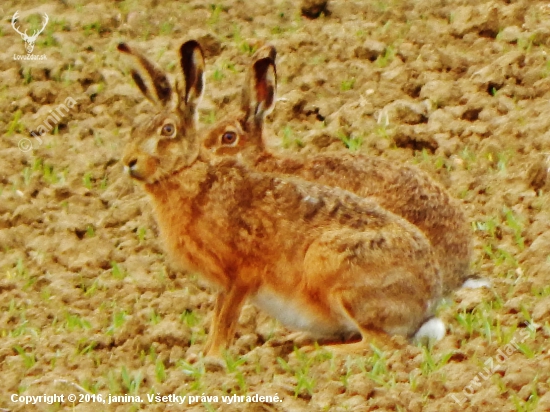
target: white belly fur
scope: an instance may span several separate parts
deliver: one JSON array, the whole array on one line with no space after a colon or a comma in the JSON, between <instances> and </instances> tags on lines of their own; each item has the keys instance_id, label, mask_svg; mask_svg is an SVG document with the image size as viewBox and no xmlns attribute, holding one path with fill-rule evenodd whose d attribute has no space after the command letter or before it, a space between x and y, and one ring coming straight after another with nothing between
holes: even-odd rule
<instances>
[{"instance_id":1,"label":"white belly fur","mask_svg":"<svg viewBox=\"0 0 550 412\"><path fill-rule=\"evenodd\" d=\"M280 295L269 289L263 288L250 300L257 306L273 317L277 319L283 324L291 329L309 332L314 338L323 338L338 337L344 335L350 335L358 333L356 326L348 319L343 316L337 320L329 320L318 315L304 302L298 297L289 297Z\"/></svg>"}]
</instances>

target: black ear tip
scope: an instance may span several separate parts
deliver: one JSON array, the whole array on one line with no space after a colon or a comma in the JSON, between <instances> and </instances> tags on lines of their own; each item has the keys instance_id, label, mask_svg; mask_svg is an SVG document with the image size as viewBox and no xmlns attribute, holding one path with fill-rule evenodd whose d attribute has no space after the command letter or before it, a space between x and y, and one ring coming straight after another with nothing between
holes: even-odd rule
<instances>
[{"instance_id":1,"label":"black ear tip","mask_svg":"<svg viewBox=\"0 0 550 412\"><path fill-rule=\"evenodd\" d=\"M253 65L254 71L257 73L266 73L269 69L272 66L275 71L275 65L274 61L275 60L270 57L265 57L255 61Z\"/></svg>"},{"instance_id":2,"label":"black ear tip","mask_svg":"<svg viewBox=\"0 0 550 412\"><path fill-rule=\"evenodd\" d=\"M184 43L183 43L181 47L180 48L180 52L182 56L191 56L195 53L198 52L202 57L203 53L201 46L196 40L190 40Z\"/></svg>"},{"instance_id":3,"label":"black ear tip","mask_svg":"<svg viewBox=\"0 0 550 412\"><path fill-rule=\"evenodd\" d=\"M126 43L122 42L117 45L117 50L124 53L129 53L131 52L129 47Z\"/></svg>"},{"instance_id":4,"label":"black ear tip","mask_svg":"<svg viewBox=\"0 0 550 412\"><path fill-rule=\"evenodd\" d=\"M277 53L276 48L272 45L270 44L265 47L267 47L269 51L268 52L268 57L271 58L275 63Z\"/></svg>"},{"instance_id":5,"label":"black ear tip","mask_svg":"<svg viewBox=\"0 0 550 412\"><path fill-rule=\"evenodd\" d=\"M277 53L276 48L271 44L266 44L258 49L252 58L254 60L260 60L266 58L268 58L275 62Z\"/></svg>"}]
</instances>

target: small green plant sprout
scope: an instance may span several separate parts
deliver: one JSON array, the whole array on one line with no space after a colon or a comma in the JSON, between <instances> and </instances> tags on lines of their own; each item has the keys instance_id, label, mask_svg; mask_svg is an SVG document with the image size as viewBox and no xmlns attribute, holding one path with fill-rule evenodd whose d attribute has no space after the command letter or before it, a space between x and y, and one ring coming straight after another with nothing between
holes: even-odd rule
<instances>
[{"instance_id":1,"label":"small green plant sprout","mask_svg":"<svg viewBox=\"0 0 550 412\"><path fill-rule=\"evenodd\" d=\"M88 37L89 36L94 32L98 35L100 35L105 32L109 30L104 28L103 28L100 22L98 21L91 23L83 26L84 31L84 35Z\"/></svg>"},{"instance_id":2,"label":"small green plant sprout","mask_svg":"<svg viewBox=\"0 0 550 412\"><path fill-rule=\"evenodd\" d=\"M77 353L81 355L85 355L94 351L95 348L97 347L98 343L97 341L92 341L90 342L88 338L83 338L78 341L77 349Z\"/></svg>"},{"instance_id":3,"label":"small green plant sprout","mask_svg":"<svg viewBox=\"0 0 550 412\"><path fill-rule=\"evenodd\" d=\"M386 356L385 352L381 350L373 344L371 344L372 355L367 359L365 361L360 367L363 373L369 378L377 384L386 387L392 387L395 383L395 376L388 369Z\"/></svg>"},{"instance_id":4,"label":"small green plant sprout","mask_svg":"<svg viewBox=\"0 0 550 412\"><path fill-rule=\"evenodd\" d=\"M205 374L205 368L204 363L201 358L199 362L192 364L184 360L179 360L178 365L184 374L188 379L192 381L190 389L196 391L200 391L202 387L202 380Z\"/></svg>"},{"instance_id":5,"label":"small green plant sprout","mask_svg":"<svg viewBox=\"0 0 550 412\"><path fill-rule=\"evenodd\" d=\"M200 319L198 315L194 311L190 310L186 310L181 314L180 319L191 331L190 345L193 345L198 342L202 341L205 336L206 336L206 332L204 328L200 327Z\"/></svg>"},{"instance_id":6,"label":"small green plant sprout","mask_svg":"<svg viewBox=\"0 0 550 412\"><path fill-rule=\"evenodd\" d=\"M230 373L237 372L238 368L242 365L246 363L246 358L241 357L237 356L235 359L228 351L224 351L224 360L226 364L227 370Z\"/></svg>"},{"instance_id":7,"label":"small green plant sprout","mask_svg":"<svg viewBox=\"0 0 550 412\"><path fill-rule=\"evenodd\" d=\"M415 151L415 161L418 163L429 163L431 157L427 149L423 147L421 151Z\"/></svg>"},{"instance_id":8,"label":"small green plant sprout","mask_svg":"<svg viewBox=\"0 0 550 412\"><path fill-rule=\"evenodd\" d=\"M70 313L71 312L66 312L65 315L65 326L69 331L73 331L77 329L87 329L91 328L91 323L87 320L80 317L79 315Z\"/></svg>"},{"instance_id":9,"label":"small green plant sprout","mask_svg":"<svg viewBox=\"0 0 550 412\"><path fill-rule=\"evenodd\" d=\"M147 229L144 227L139 227L137 230L137 235L139 243L142 244L145 240Z\"/></svg>"},{"instance_id":10,"label":"small green plant sprout","mask_svg":"<svg viewBox=\"0 0 550 412\"><path fill-rule=\"evenodd\" d=\"M129 394L139 394L139 389L143 380L142 372L140 370L132 376L126 367L122 366L120 375L122 380L123 386Z\"/></svg>"},{"instance_id":11,"label":"small green plant sprout","mask_svg":"<svg viewBox=\"0 0 550 412\"><path fill-rule=\"evenodd\" d=\"M295 146L299 148L303 148L304 144L302 140L298 138L295 137L292 128L288 125L287 125L283 128L282 133L282 147L286 149L293 147L291 146Z\"/></svg>"},{"instance_id":12,"label":"small green plant sprout","mask_svg":"<svg viewBox=\"0 0 550 412\"><path fill-rule=\"evenodd\" d=\"M312 396L316 383L315 379L310 374L310 368L316 358L312 357L308 357L308 355L304 353L297 348L294 348L294 353L298 362L298 366L292 366L282 358L278 357L277 360L278 363L284 371L294 376L296 382L294 390L294 397L303 396Z\"/></svg>"},{"instance_id":13,"label":"small green plant sprout","mask_svg":"<svg viewBox=\"0 0 550 412\"><path fill-rule=\"evenodd\" d=\"M89 297L94 296L97 291L98 291L100 287L99 285L99 281L96 277L93 282L82 282L80 286L85 296Z\"/></svg>"},{"instance_id":14,"label":"small green plant sprout","mask_svg":"<svg viewBox=\"0 0 550 412\"><path fill-rule=\"evenodd\" d=\"M200 319L199 318L194 311L190 310L186 310L181 314L180 319L181 321L190 328L191 328L199 324Z\"/></svg>"},{"instance_id":15,"label":"small green plant sprout","mask_svg":"<svg viewBox=\"0 0 550 412\"><path fill-rule=\"evenodd\" d=\"M90 172L86 172L83 177L83 184L87 189L91 190L92 188L92 173Z\"/></svg>"},{"instance_id":16,"label":"small green plant sprout","mask_svg":"<svg viewBox=\"0 0 550 412\"><path fill-rule=\"evenodd\" d=\"M160 34L163 35L168 35L172 33L173 33L174 28L174 24L172 22L168 22L166 21L162 23L161 24L159 30Z\"/></svg>"},{"instance_id":17,"label":"small green plant sprout","mask_svg":"<svg viewBox=\"0 0 550 412\"><path fill-rule=\"evenodd\" d=\"M48 164L44 164L43 173L43 178L47 183L54 184L59 182L59 177L58 179L57 173L54 172L54 170L53 166Z\"/></svg>"},{"instance_id":18,"label":"small green plant sprout","mask_svg":"<svg viewBox=\"0 0 550 412\"><path fill-rule=\"evenodd\" d=\"M516 412L533 412L541 409L537 407L540 397L538 393L537 387L539 379L539 376L537 375L534 380L531 387L531 394L525 400L520 397L515 393L512 393L512 402L514 406Z\"/></svg>"},{"instance_id":19,"label":"small green plant sprout","mask_svg":"<svg viewBox=\"0 0 550 412\"><path fill-rule=\"evenodd\" d=\"M21 278L26 278L28 274L28 272L25 266L22 258L18 258L15 268L16 272L16 275Z\"/></svg>"},{"instance_id":20,"label":"small green plant sprout","mask_svg":"<svg viewBox=\"0 0 550 412\"><path fill-rule=\"evenodd\" d=\"M550 58L549 60L547 56L547 60L543 67L541 71L541 78L545 78L549 76L550 74Z\"/></svg>"},{"instance_id":21,"label":"small green plant sprout","mask_svg":"<svg viewBox=\"0 0 550 412\"><path fill-rule=\"evenodd\" d=\"M363 138L361 137L352 137L350 134L349 136L343 133L344 132L339 132L337 137L338 137L349 150L353 152L356 151L362 146L363 142Z\"/></svg>"},{"instance_id":22,"label":"small green plant sprout","mask_svg":"<svg viewBox=\"0 0 550 412\"><path fill-rule=\"evenodd\" d=\"M23 183L26 185L24 186L28 186L32 179L32 172L31 168L27 166L27 167L23 169Z\"/></svg>"},{"instance_id":23,"label":"small green plant sprout","mask_svg":"<svg viewBox=\"0 0 550 412\"><path fill-rule=\"evenodd\" d=\"M517 39L517 44L518 48L526 52L530 52L532 48L536 39L537 34L535 33L527 37L523 36Z\"/></svg>"},{"instance_id":24,"label":"small green plant sprout","mask_svg":"<svg viewBox=\"0 0 550 412\"><path fill-rule=\"evenodd\" d=\"M29 369L33 367L36 363L36 356L34 352L29 353L19 345L14 345L13 350L23 359L23 363L26 369Z\"/></svg>"},{"instance_id":25,"label":"small green plant sprout","mask_svg":"<svg viewBox=\"0 0 550 412\"><path fill-rule=\"evenodd\" d=\"M162 319L161 315L155 310L153 308L150 313L149 320L150 323L154 325L157 325Z\"/></svg>"},{"instance_id":26,"label":"small green plant sprout","mask_svg":"<svg viewBox=\"0 0 550 412\"><path fill-rule=\"evenodd\" d=\"M478 323L478 318L471 312L464 311L457 314L456 318L458 322L466 331L470 339L475 331L478 327L477 321Z\"/></svg>"},{"instance_id":27,"label":"small green plant sprout","mask_svg":"<svg viewBox=\"0 0 550 412\"><path fill-rule=\"evenodd\" d=\"M256 46L253 45L245 41L242 41L239 46L239 48L243 53L248 55L251 56L256 52Z\"/></svg>"},{"instance_id":28,"label":"small green plant sprout","mask_svg":"<svg viewBox=\"0 0 550 412\"><path fill-rule=\"evenodd\" d=\"M157 358L155 364L155 376L158 382L161 383L165 381L167 377L165 366L164 362L159 358Z\"/></svg>"},{"instance_id":29,"label":"small green plant sprout","mask_svg":"<svg viewBox=\"0 0 550 412\"><path fill-rule=\"evenodd\" d=\"M24 84L29 84L33 81L32 72L31 68L28 68L23 70Z\"/></svg>"},{"instance_id":30,"label":"small green plant sprout","mask_svg":"<svg viewBox=\"0 0 550 412\"><path fill-rule=\"evenodd\" d=\"M507 164L511 157L511 154L508 152L500 152L496 154L497 158L496 167L499 172L506 172L507 168Z\"/></svg>"},{"instance_id":31,"label":"small green plant sprout","mask_svg":"<svg viewBox=\"0 0 550 412\"><path fill-rule=\"evenodd\" d=\"M459 155L460 159L462 159L464 168L469 171L472 165L476 160L476 156L475 152L471 150L468 146L465 146Z\"/></svg>"},{"instance_id":32,"label":"small green plant sprout","mask_svg":"<svg viewBox=\"0 0 550 412\"><path fill-rule=\"evenodd\" d=\"M40 36L40 41L36 43L38 43L41 47L48 47L57 46L58 44L54 36L55 30L55 23L53 24L48 26L42 36Z\"/></svg>"},{"instance_id":33,"label":"small green plant sprout","mask_svg":"<svg viewBox=\"0 0 550 412\"><path fill-rule=\"evenodd\" d=\"M510 209L504 207L503 213L505 217L507 226L511 229L515 242L521 252L525 248L524 239L522 235L523 227L521 220L518 215L517 215Z\"/></svg>"},{"instance_id":34,"label":"small green plant sprout","mask_svg":"<svg viewBox=\"0 0 550 412\"><path fill-rule=\"evenodd\" d=\"M224 359L228 373L233 374L241 393L246 393L248 386L245 378L243 372L239 368L247 362L246 358L240 357L233 357L228 351L224 351Z\"/></svg>"},{"instance_id":35,"label":"small green plant sprout","mask_svg":"<svg viewBox=\"0 0 550 412\"><path fill-rule=\"evenodd\" d=\"M19 133L23 133L24 129L24 127L20 120L22 115L22 111L21 110L17 110L14 114L12 119L8 126L7 132L7 136L12 136L15 132Z\"/></svg>"},{"instance_id":36,"label":"small green plant sprout","mask_svg":"<svg viewBox=\"0 0 550 412\"><path fill-rule=\"evenodd\" d=\"M379 55L375 63L379 68L383 68L388 66L393 60L396 54L395 48L390 45L391 46L387 46L383 54Z\"/></svg>"},{"instance_id":37,"label":"small green plant sprout","mask_svg":"<svg viewBox=\"0 0 550 412\"><path fill-rule=\"evenodd\" d=\"M343 80L340 85L340 90L343 91L348 91L352 89L353 89L356 79L350 79L348 80Z\"/></svg>"},{"instance_id":38,"label":"small green plant sprout","mask_svg":"<svg viewBox=\"0 0 550 412\"><path fill-rule=\"evenodd\" d=\"M222 13L223 9L222 5L218 4L212 4L210 5L211 13L206 23L210 26L215 26L219 23L220 19L221 11Z\"/></svg>"},{"instance_id":39,"label":"small green plant sprout","mask_svg":"<svg viewBox=\"0 0 550 412\"><path fill-rule=\"evenodd\" d=\"M123 326L125 322L127 317L127 313L123 310L117 310L113 312L111 324L107 330L107 334L114 334L115 331L119 329Z\"/></svg>"},{"instance_id":40,"label":"small green plant sprout","mask_svg":"<svg viewBox=\"0 0 550 412\"><path fill-rule=\"evenodd\" d=\"M93 225L89 224L86 227L86 237L91 238L95 236L95 229Z\"/></svg>"},{"instance_id":41,"label":"small green plant sprout","mask_svg":"<svg viewBox=\"0 0 550 412\"><path fill-rule=\"evenodd\" d=\"M112 274L112 275L115 279L120 280L124 279L126 277L127 273L121 268L120 267L117 262L112 261L111 264L112 270L111 268Z\"/></svg>"},{"instance_id":42,"label":"small green plant sprout","mask_svg":"<svg viewBox=\"0 0 550 412\"><path fill-rule=\"evenodd\" d=\"M454 353L450 352L444 355L440 356L438 360L435 360L432 353L432 349L425 347L422 348L424 357L421 366L422 375L427 376L436 371L447 364Z\"/></svg>"},{"instance_id":43,"label":"small green plant sprout","mask_svg":"<svg viewBox=\"0 0 550 412\"><path fill-rule=\"evenodd\" d=\"M480 221L472 222L473 228L476 231L480 231L488 234L489 238L493 240L497 239L497 235L501 236L500 232L500 228L496 221L495 217L491 217L484 221Z\"/></svg>"},{"instance_id":44,"label":"small green plant sprout","mask_svg":"<svg viewBox=\"0 0 550 412\"><path fill-rule=\"evenodd\" d=\"M218 82L225 78L225 73L224 75L223 69L221 69L217 67L215 67L213 72L212 75L212 79L216 82Z\"/></svg>"},{"instance_id":45,"label":"small green plant sprout","mask_svg":"<svg viewBox=\"0 0 550 412\"><path fill-rule=\"evenodd\" d=\"M107 188L108 184L108 178L107 174L105 174L100 183L100 188L101 190L105 190Z\"/></svg>"}]
</instances>

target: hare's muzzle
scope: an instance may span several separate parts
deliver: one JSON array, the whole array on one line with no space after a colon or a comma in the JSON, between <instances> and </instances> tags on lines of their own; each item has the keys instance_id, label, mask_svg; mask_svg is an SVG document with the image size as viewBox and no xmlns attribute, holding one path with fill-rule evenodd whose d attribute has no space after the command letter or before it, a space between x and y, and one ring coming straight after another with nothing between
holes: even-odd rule
<instances>
[{"instance_id":1,"label":"hare's muzzle","mask_svg":"<svg viewBox=\"0 0 550 412\"><path fill-rule=\"evenodd\" d=\"M139 180L141 177L137 166L138 160L135 158L131 158L124 162L124 171L131 177Z\"/></svg>"}]
</instances>

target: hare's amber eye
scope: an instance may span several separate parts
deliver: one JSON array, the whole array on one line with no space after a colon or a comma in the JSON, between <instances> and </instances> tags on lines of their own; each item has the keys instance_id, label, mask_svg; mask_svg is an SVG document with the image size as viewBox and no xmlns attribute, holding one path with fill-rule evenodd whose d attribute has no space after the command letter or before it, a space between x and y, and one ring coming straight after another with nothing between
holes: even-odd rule
<instances>
[{"instance_id":1,"label":"hare's amber eye","mask_svg":"<svg viewBox=\"0 0 550 412\"><path fill-rule=\"evenodd\" d=\"M171 136L173 135L175 131L175 126L169 122L162 127L162 135L165 136Z\"/></svg>"},{"instance_id":2,"label":"hare's amber eye","mask_svg":"<svg viewBox=\"0 0 550 412\"><path fill-rule=\"evenodd\" d=\"M237 134L234 132L231 131L223 133L222 138L221 137L222 144L231 145L235 143L237 139Z\"/></svg>"}]
</instances>

